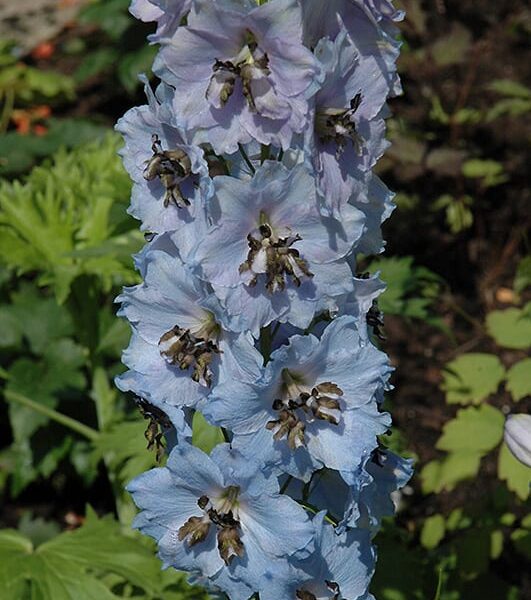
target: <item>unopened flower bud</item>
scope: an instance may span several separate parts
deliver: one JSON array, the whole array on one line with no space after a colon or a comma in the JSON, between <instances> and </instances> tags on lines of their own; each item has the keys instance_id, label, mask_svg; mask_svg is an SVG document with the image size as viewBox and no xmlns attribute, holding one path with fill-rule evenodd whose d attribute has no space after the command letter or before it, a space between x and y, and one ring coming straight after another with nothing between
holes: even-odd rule
<instances>
[{"instance_id":1,"label":"unopened flower bud","mask_svg":"<svg viewBox=\"0 0 531 600\"><path fill-rule=\"evenodd\" d=\"M531 468L531 415L521 414L514 414L507 417L505 425L504 438L507 445L514 456L521 462Z\"/></svg>"}]
</instances>

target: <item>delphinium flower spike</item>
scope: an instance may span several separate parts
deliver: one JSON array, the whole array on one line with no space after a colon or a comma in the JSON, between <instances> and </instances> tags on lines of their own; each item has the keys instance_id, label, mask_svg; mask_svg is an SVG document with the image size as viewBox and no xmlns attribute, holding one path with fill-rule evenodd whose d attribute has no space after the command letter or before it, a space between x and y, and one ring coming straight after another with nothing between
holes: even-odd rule
<instances>
[{"instance_id":1,"label":"delphinium flower spike","mask_svg":"<svg viewBox=\"0 0 531 600\"><path fill-rule=\"evenodd\" d=\"M146 83L147 105L130 109L116 125L125 142L121 155L133 182L130 211L146 235L147 244L134 260L143 282L124 290L117 300L133 332L122 359L128 369L115 380L121 390L133 393L148 422L148 443L164 461L162 437L167 437L165 465L137 476L127 487L140 510L133 526L156 540L163 566L190 572L190 580L233 600L374 600L368 589L377 557L371 540L383 517L392 513L397 492L411 477L411 464L384 447L391 419L381 408L393 368L378 344L385 339L384 322L376 300L385 287L377 276L357 272L357 256L383 252L381 224L393 212L392 194L372 171L387 146L384 129L388 98L401 91L395 64L399 48L395 24L403 15L385 0L133 0L131 14L157 26L149 41L159 46L153 70L159 81L152 87ZM197 413L224 437L209 455L193 445Z\"/></svg>"}]
</instances>

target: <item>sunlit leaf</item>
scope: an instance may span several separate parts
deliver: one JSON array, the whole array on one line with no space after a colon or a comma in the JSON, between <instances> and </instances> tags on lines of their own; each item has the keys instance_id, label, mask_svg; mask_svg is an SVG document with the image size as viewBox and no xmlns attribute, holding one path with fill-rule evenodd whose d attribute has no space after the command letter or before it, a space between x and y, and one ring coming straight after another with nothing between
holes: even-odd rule
<instances>
[{"instance_id":1,"label":"sunlit leaf","mask_svg":"<svg viewBox=\"0 0 531 600\"><path fill-rule=\"evenodd\" d=\"M514 401L518 401L531 394L531 358L526 358L514 364L507 372L507 382L506 386Z\"/></svg>"},{"instance_id":2,"label":"sunlit leaf","mask_svg":"<svg viewBox=\"0 0 531 600\"><path fill-rule=\"evenodd\" d=\"M472 407L458 411L456 418L446 423L443 429L443 433L436 445L438 449L454 452L467 452L485 455L499 444L503 436L504 416L499 410L489 405L484 404L477 408Z\"/></svg>"},{"instance_id":3,"label":"sunlit leaf","mask_svg":"<svg viewBox=\"0 0 531 600\"><path fill-rule=\"evenodd\" d=\"M460 356L446 365L443 372L443 381L441 387L446 393L446 401L451 404L478 404L490 395L496 392L505 375L505 369L497 356L484 353L468 353Z\"/></svg>"},{"instance_id":4,"label":"sunlit leaf","mask_svg":"<svg viewBox=\"0 0 531 600\"><path fill-rule=\"evenodd\" d=\"M436 514L429 517L425 520L421 530L420 541L423 547L430 549L436 548L444 537L445 531L445 518L440 514Z\"/></svg>"},{"instance_id":5,"label":"sunlit leaf","mask_svg":"<svg viewBox=\"0 0 531 600\"><path fill-rule=\"evenodd\" d=\"M498 474L499 478L505 481L509 490L515 493L520 499L525 500L529 497L530 493L531 477L531 469L519 461L514 457L505 443L501 447L498 462Z\"/></svg>"},{"instance_id":6,"label":"sunlit leaf","mask_svg":"<svg viewBox=\"0 0 531 600\"><path fill-rule=\"evenodd\" d=\"M500 346L517 349L525 349L531 347L531 317L527 306L524 309L510 308L503 310L498 310L490 312L487 316L486 323L488 332Z\"/></svg>"}]
</instances>

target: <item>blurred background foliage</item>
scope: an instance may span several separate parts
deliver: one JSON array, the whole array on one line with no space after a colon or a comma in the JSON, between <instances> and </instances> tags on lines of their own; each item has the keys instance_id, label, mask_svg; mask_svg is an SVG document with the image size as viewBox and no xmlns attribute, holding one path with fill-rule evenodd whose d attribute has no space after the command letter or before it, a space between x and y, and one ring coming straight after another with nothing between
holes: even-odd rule
<instances>
[{"instance_id":1,"label":"blurred background foliage","mask_svg":"<svg viewBox=\"0 0 531 600\"><path fill-rule=\"evenodd\" d=\"M409 18L401 25L403 51L399 66L406 94L393 101L388 133L393 145L377 167L380 175L397 193L398 208L385 228L388 249L383 257L359 257L363 271L380 272L389 285L379 304L386 314L384 347L396 365L395 388L386 401L395 418L393 434L384 441L394 450L416 459L416 476L397 499L399 513L376 538L380 558L372 589L378 600L524 600L531 597L531 520L529 496L530 470L515 460L502 442L504 417L511 412L528 412L531 405L531 257L529 253L529 140L531 136L531 11L524 0L497 3L487 0L401 0ZM130 256L144 244L135 221L126 214L130 184L116 153L121 144L111 126L127 108L144 102L136 74L149 71L156 50L144 42L152 27L135 21L127 12L128 0L105 0L83 3L40 0L15 18L0 5L0 254L0 432L0 588L6 600L32 598L52 600L125 598L177 600L206 598L174 571L161 572L151 544L129 530L134 508L122 486L136 474L156 464L143 436L147 424L132 400L113 388L112 377L121 371L120 354L129 337L127 325L116 317L113 301L121 286L139 281ZM196 420L193 442L208 450L218 433Z\"/></svg>"}]
</instances>

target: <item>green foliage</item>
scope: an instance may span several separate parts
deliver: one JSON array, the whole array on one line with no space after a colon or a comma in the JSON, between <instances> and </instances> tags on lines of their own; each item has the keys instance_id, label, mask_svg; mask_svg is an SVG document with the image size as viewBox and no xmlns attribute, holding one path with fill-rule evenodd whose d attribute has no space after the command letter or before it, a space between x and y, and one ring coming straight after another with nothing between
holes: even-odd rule
<instances>
[{"instance_id":1,"label":"green foliage","mask_svg":"<svg viewBox=\"0 0 531 600\"><path fill-rule=\"evenodd\" d=\"M436 548L444 537L445 531L445 518L440 514L436 514L427 518L423 525L420 537L421 544L428 549Z\"/></svg>"},{"instance_id":2,"label":"green foliage","mask_svg":"<svg viewBox=\"0 0 531 600\"><path fill-rule=\"evenodd\" d=\"M138 73L150 73L157 47L146 45L142 36L133 34L138 32L138 23L133 20L128 12L129 0L96 0L83 9L80 15L81 23L100 29L108 37L110 44L85 53L84 59L78 67L74 76L78 83L82 83L95 76L103 74L107 77L112 78L113 70L118 80L126 91L133 94L140 84Z\"/></svg>"},{"instance_id":3,"label":"green foliage","mask_svg":"<svg viewBox=\"0 0 531 600\"><path fill-rule=\"evenodd\" d=\"M443 375L444 379L441 387L446 392L446 401L451 404L478 404L490 395L496 392L505 375L505 369L499 359L494 355L483 353L470 353L462 355L446 364Z\"/></svg>"},{"instance_id":4,"label":"green foliage","mask_svg":"<svg viewBox=\"0 0 531 600\"><path fill-rule=\"evenodd\" d=\"M379 299L379 306L384 313L400 315L409 318L418 318L434 324L439 324L431 313L432 306L440 291L442 279L425 267L413 265L413 257L387 257L372 260L370 264L371 272L380 272L380 276L387 284L386 290Z\"/></svg>"},{"instance_id":5,"label":"green foliage","mask_svg":"<svg viewBox=\"0 0 531 600\"><path fill-rule=\"evenodd\" d=\"M531 358L526 358L514 364L507 372L507 382L506 387L515 402L520 400L531 394Z\"/></svg>"},{"instance_id":6,"label":"green foliage","mask_svg":"<svg viewBox=\"0 0 531 600\"><path fill-rule=\"evenodd\" d=\"M473 200L471 196L466 195L455 198L449 194L444 194L437 199L432 206L434 210L445 209L446 221L452 233L456 234L471 227L473 223L473 214L472 212Z\"/></svg>"},{"instance_id":7,"label":"green foliage","mask_svg":"<svg viewBox=\"0 0 531 600\"><path fill-rule=\"evenodd\" d=\"M204 418L200 412L195 412L193 419L193 428L192 443L209 454L216 445L225 441L222 430L218 427L210 425Z\"/></svg>"},{"instance_id":8,"label":"green foliage","mask_svg":"<svg viewBox=\"0 0 531 600\"><path fill-rule=\"evenodd\" d=\"M490 334L500 346L508 348L519 349L525 349L531 347L531 303L528 303L523 309L513 308L493 311L488 314L486 321L487 329Z\"/></svg>"},{"instance_id":9,"label":"green foliage","mask_svg":"<svg viewBox=\"0 0 531 600\"><path fill-rule=\"evenodd\" d=\"M517 293L521 293L524 290L531 285L531 256L526 256L519 262L516 273L514 283L514 288Z\"/></svg>"},{"instance_id":10,"label":"green foliage","mask_svg":"<svg viewBox=\"0 0 531 600\"><path fill-rule=\"evenodd\" d=\"M89 508L84 526L74 531L63 533L37 546L27 537L16 530L4 530L0 532L0 586L4 600L21 600L38 598L42 600L70 600L74 598L81 600L110 600L123 597L130 597L132 591L142 592L140 598L147 599L201 600L207 597L186 585L178 574L161 578L159 561L155 558L151 547L145 546L135 537L125 536L116 522L110 517L100 518ZM180 593L175 595L166 594L165 588L179 584Z\"/></svg>"},{"instance_id":11,"label":"green foliage","mask_svg":"<svg viewBox=\"0 0 531 600\"><path fill-rule=\"evenodd\" d=\"M479 408L471 407L459 410L455 419L450 420L444 427L442 435L436 445L438 449L449 452L444 458L427 463L422 470L421 475L423 491L427 493L453 489L458 482L475 476L479 469L481 458L487 454L499 444L503 435L504 418L502 412L484 403Z\"/></svg>"},{"instance_id":12,"label":"green foliage","mask_svg":"<svg viewBox=\"0 0 531 600\"><path fill-rule=\"evenodd\" d=\"M481 179L481 183L485 188L489 187L493 187L507 181L508 177L504 173L503 165L496 161L492 160L474 159L470 159L465 162L462 167L462 171L465 177Z\"/></svg>"},{"instance_id":13,"label":"green foliage","mask_svg":"<svg viewBox=\"0 0 531 600\"><path fill-rule=\"evenodd\" d=\"M508 489L515 493L521 500L526 500L530 496L531 474L531 469L516 459L512 454L505 443L500 448L498 463L498 475L501 480L505 480L507 485Z\"/></svg>"},{"instance_id":14,"label":"green foliage","mask_svg":"<svg viewBox=\"0 0 531 600\"><path fill-rule=\"evenodd\" d=\"M137 279L132 268L130 254L140 247L141 239L134 222L125 213L130 187L129 180L116 154L119 144L116 137L108 136L102 144L93 143L70 153L59 151L50 167L35 167L26 182L0 183L0 260L18 274L39 271L38 284L53 287L59 302L65 302L73 282L80 275L96 275L107 292L114 285L133 282Z\"/></svg>"}]
</instances>

